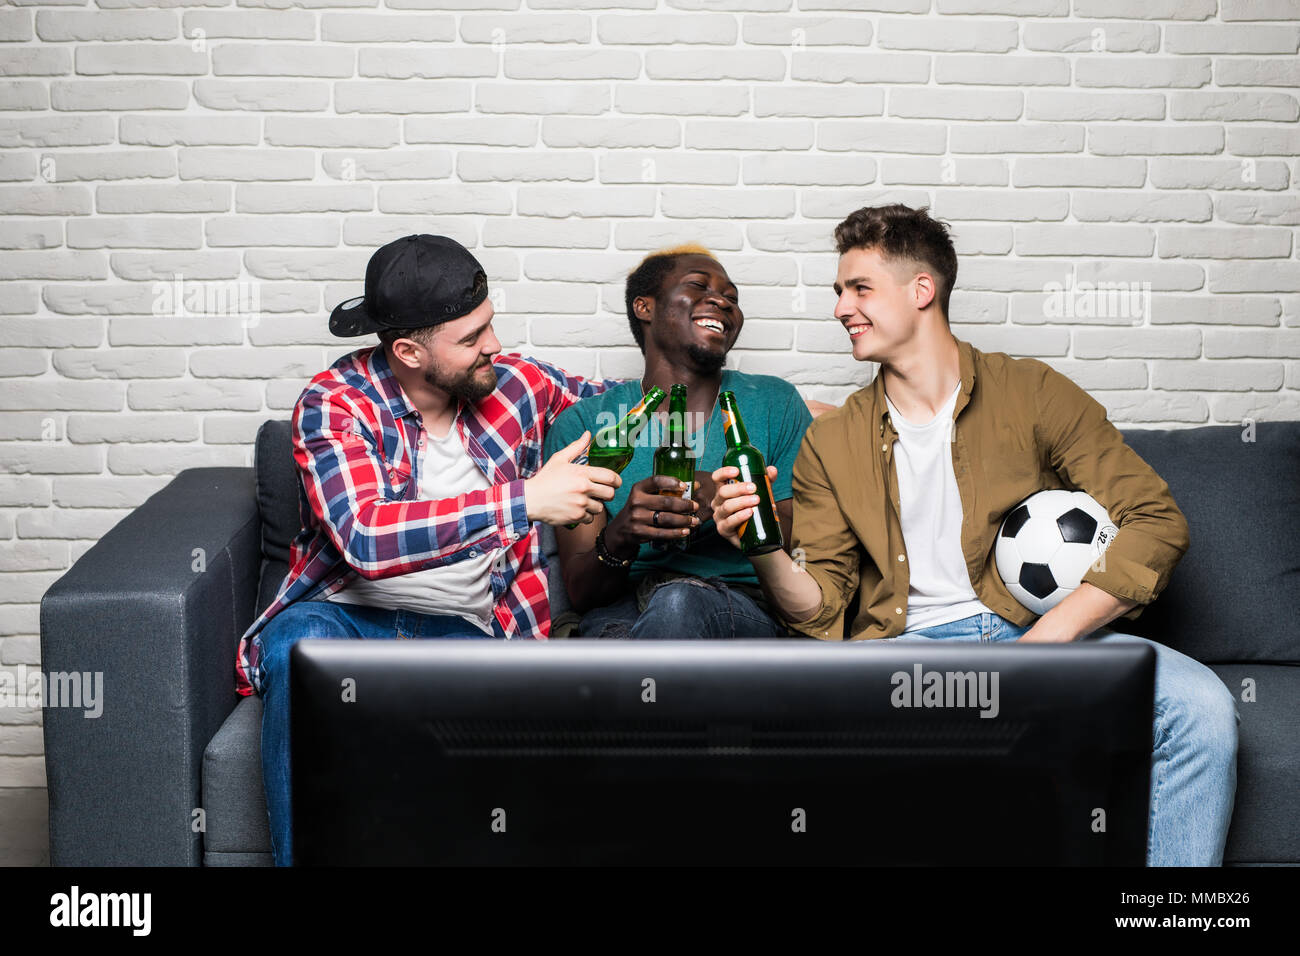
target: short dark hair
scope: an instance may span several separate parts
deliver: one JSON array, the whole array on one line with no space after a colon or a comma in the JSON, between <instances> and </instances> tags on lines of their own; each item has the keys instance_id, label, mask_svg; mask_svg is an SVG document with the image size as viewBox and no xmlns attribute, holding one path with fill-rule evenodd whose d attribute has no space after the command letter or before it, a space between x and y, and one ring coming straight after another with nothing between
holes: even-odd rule
<instances>
[{"instance_id":1,"label":"short dark hair","mask_svg":"<svg viewBox=\"0 0 1300 956\"><path fill-rule=\"evenodd\" d=\"M400 338L412 338L427 348L431 343L438 325L415 328L392 329L387 328L377 331L377 335L383 345L390 351L394 342Z\"/></svg>"},{"instance_id":2,"label":"short dark hair","mask_svg":"<svg viewBox=\"0 0 1300 956\"><path fill-rule=\"evenodd\" d=\"M647 256L629 275L625 287L625 306L634 340L644 355L645 349L644 325L636 316L633 309L635 299L643 296L656 297L661 293L664 278L676 267L678 257L686 255L702 255L717 260L710 250L699 244L689 243L658 251Z\"/></svg>"},{"instance_id":3,"label":"short dark hair","mask_svg":"<svg viewBox=\"0 0 1300 956\"><path fill-rule=\"evenodd\" d=\"M922 264L938 279L935 297L945 318L949 315L949 299L957 277L958 261L947 223L930 218L927 206L915 210L901 203L859 209L851 214L835 228L834 233L838 253L842 255L855 248L875 248L885 260L906 259Z\"/></svg>"}]
</instances>

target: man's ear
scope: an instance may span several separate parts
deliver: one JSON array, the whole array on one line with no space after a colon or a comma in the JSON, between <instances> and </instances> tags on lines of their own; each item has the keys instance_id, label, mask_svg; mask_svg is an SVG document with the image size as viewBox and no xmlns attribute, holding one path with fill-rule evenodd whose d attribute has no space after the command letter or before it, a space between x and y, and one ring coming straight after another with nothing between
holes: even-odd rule
<instances>
[{"instance_id":1,"label":"man's ear","mask_svg":"<svg viewBox=\"0 0 1300 956\"><path fill-rule=\"evenodd\" d=\"M929 273L921 272L915 276L916 288L916 294L915 303L918 309L925 309L936 298L937 290L934 279Z\"/></svg>"}]
</instances>

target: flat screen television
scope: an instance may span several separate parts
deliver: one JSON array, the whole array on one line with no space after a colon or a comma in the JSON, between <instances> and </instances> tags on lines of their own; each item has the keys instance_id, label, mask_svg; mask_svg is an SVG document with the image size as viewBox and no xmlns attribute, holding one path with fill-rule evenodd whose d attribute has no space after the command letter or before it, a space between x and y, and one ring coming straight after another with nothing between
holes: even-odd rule
<instances>
[{"instance_id":1,"label":"flat screen television","mask_svg":"<svg viewBox=\"0 0 1300 956\"><path fill-rule=\"evenodd\" d=\"M787 641L551 642L315 640L300 641L291 651L291 741L295 863L304 865L1144 865L1147 834L1155 656L1150 646L1134 644L1005 645Z\"/></svg>"}]
</instances>

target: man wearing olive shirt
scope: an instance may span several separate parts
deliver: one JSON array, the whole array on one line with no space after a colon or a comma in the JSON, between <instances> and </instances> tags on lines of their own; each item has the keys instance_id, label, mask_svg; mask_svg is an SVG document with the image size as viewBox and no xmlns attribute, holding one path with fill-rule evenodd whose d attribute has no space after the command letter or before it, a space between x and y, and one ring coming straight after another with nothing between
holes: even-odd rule
<instances>
[{"instance_id":1,"label":"man wearing olive shirt","mask_svg":"<svg viewBox=\"0 0 1300 956\"><path fill-rule=\"evenodd\" d=\"M1234 801L1238 720L1232 696L1210 669L1173 649L1105 628L1120 615L1132 619L1163 590L1189 542L1187 523L1164 482L1125 442L1099 403L1063 375L1040 361L982 352L955 338L948 324L948 303L958 262L946 227L919 210L895 205L858 210L837 227L836 317L845 328L855 360L880 363L876 380L810 426L793 468L794 546L803 549L806 565L797 565L782 551L751 560L771 604L799 632L822 640L1143 641L1156 648L1155 705L1147 865L1220 865ZM992 548L1004 514L1038 490L1067 487L1083 490L1104 506L1119 530L1101 562L1088 571L1077 589L1040 618L1016 602L997 573ZM755 498L742 484L726 486L729 470L719 469L713 509L719 533L733 541ZM860 606L852 621L845 616L855 594Z\"/></svg>"}]
</instances>

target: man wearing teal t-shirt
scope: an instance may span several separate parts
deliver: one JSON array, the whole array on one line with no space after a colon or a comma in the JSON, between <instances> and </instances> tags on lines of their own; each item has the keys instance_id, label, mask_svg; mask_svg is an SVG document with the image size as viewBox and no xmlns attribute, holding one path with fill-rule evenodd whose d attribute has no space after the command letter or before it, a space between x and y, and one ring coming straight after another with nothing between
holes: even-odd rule
<instances>
[{"instance_id":1,"label":"man wearing teal t-shirt","mask_svg":"<svg viewBox=\"0 0 1300 956\"><path fill-rule=\"evenodd\" d=\"M633 459L622 472L623 482L603 512L576 528L556 527L561 569L570 601L582 617L579 636L644 639L779 637L790 633L769 611L751 563L717 534L709 504L713 498L712 472L720 467L726 444L718 398L722 391L734 391L750 440L778 470L773 497L787 550L791 539L793 462L813 415L792 385L774 376L745 374L722 367L744 324L736 288L709 250L690 244L650 255L629 275L625 296L632 332L645 357L644 375L572 406L558 417L546 434L546 458L583 436L618 421L653 387L687 386L686 441L697 458L694 486L686 499L662 493L685 486L673 478L652 475L654 452L664 441L666 402L637 439Z\"/></svg>"}]
</instances>

